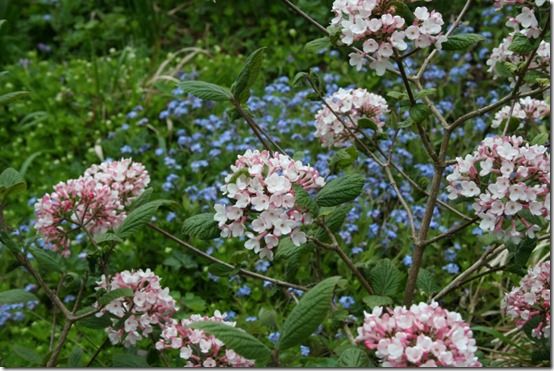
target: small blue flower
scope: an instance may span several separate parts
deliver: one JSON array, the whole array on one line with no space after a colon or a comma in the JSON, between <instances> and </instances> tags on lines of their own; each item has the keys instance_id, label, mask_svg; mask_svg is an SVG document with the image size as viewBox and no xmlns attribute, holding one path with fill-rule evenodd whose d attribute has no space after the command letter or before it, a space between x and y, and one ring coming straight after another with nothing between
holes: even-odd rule
<instances>
[{"instance_id":1,"label":"small blue flower","mask_svg":"<svg viewBox=\"0 0 554 371\"><path fill-rule=\"evenodd\" d=\"M460 271L460 267L455 263L450 263L446 265L441 268L451 274L458 274Z\"/></svg>"},{"instance_id":2,"label":"small blue flower","mask_svg":"<svg viewBox=\"0 0 554 371\"><path fill-rule=\"evenodd\" d=\"M273 332L268 335L268 340L270 340L274 344L278 342L280 338L280 332Z\"/></svg>"},{"instance_id":3,"label":"small blue flower","mask_svg":"<svg viewBox=\"0 0 554 371\"><path fill-rule=\"evenodd\" d=\"M257 321L257 317L255 316L249 316L245 318L246 322L253 322Z\"/></svg>"},{"instance_id":4,"label":"small blue flower","mask_svg":"<svg viewBox=\"0 0 554 371\"><path fill-rule=\"evenodd\" d=\"M131 154L133 151L132 147L128 146L130 145L125 145L120 148L121 155L122 154Z\"/></svg>"},{"instance_id":5,"label":"small blue flower","mask_svg":"<svg viewBox=\"0 0 554 371\"><path fill-rule=\"evenodd\" d=\"M263 259L256 261L255 270L258 272L267 272L268 269L271 265L272 264L268 261Z\"/></svg>"},{"instance_id":6,"label":"small blue flower","mask_svg":"<svg viewBox=\"0 0 554 371\"><path fill-rule=\"evenodd\" d=\"M408 255L406 255L403 259L403 264L408 267L412 265L412 256Z\"/></svg>"},{"instance_id":7,"label":"small blue flower","mask_svg":"<svg viewBox=\"0 0 554 371\"><path fill-rule=\"evenodd\" d=\"M345 309L349 309L353 305L355 304L355 301L353 297L349 296L343 296L339 298L339 302Z\"/></svg>"},{"instance_id":8,"label":"small blue flower","mask_svg":"<svg viewBox=\"0 0 554 371\"><path fill-rule=\"evenodd\" d=\"M236 319L237 313L231 310L226 312L225 315L224 319L227 321L232 321Z\"/></svg>"},{"instance_id":9,"label":"small blue flower","mask_svg":"<svg viewBox=\"0 0 554 371\"><path fill-rule=\"evenodd\" d=\"M245 284L238 289L235 294L238 297L246 297L250 295L251 294L251 290L249 286Z\"/></svg>"},{"instance_id":10,"label":"small blue flower","mask_svg":"<svg viewBox=\"0 0 554 371\"><path fill-rule=\"evenodd\" d=\"M305 357L306 355L307 357L310 353L310 349L309 347L304 345L300 345L300 354Z\"/></svg>"}]
</instances>

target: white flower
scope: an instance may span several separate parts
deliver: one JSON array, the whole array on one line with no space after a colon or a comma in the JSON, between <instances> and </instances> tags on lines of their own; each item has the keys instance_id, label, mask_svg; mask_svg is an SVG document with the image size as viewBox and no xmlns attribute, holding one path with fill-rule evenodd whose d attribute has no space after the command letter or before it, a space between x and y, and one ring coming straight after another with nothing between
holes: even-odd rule
<instances>
[{"instance_id":1,"label":"white flower","mask_svg":"<svg viewBox=\"0 0 554 371\"><path fill-rule=\"evenodd\" d=\"M349 60L349 64L354 67L356 68L359 72L366 63L366 59L362 54L353 52L349 54L350 59Z\"/></svg>"}]
</instances>

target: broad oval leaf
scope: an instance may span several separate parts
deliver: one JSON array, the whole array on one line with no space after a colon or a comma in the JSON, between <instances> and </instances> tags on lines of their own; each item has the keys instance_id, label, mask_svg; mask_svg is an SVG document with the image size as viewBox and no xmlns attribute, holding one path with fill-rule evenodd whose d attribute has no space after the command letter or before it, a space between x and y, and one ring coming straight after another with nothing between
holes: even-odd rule
<instances>
[{"instance_id":1,"label":"broad oval leaf","mask_svg":"<svg viewBox=\"0 0 554 371\"><path fill-rule=\"evenodd\" d=\"M231 87L231 92L235 99L236 99L240 102L245 102L249 95L249 91L255 82L259 74L263 60L263 54L266 48L260 48L253 52L247 59L244 66L239 75Z\"/></svg>"},{"instance_id":2,"label":"broad oval leaf","mask_svg":"<svg viewBox=\"0 0 554 371\"><path fill-rule=\"evenodd\" d=\"M22 303L30 301L38 300L38 298L33 294L22 289L13 289L1 292L0 293L0 305Z\"/></svg>"},{"instance_id":3,"label":"broad oval leaf","mask_svg":"<svg viewBox=\"0 0 554 371\"><path fill-rule=\"evenodd\" d=\"M208 240L216 238L220 236L220 230L217 223L214 219L214 213L203 213L187 218L184 222L182 228L182 233L189 236L200 239L204 240Z\"/></svg>"},{"instance_id":4,"label":"broad oval leaf","mask_svg":"<svg viewBox=\"0 0 554 371\"><path fill-rule=\"evenodd\" d=\"M364 177L360 174L349 174L332 180L323 187L318 194L316 200L319 206L328 207L337 205L354 200L362 191L364 183Z\"/></svg>"},{"instance_id":5,"label":"broad oval leaf","mask_svg":"<svg viewBox=\"0 0 554 371\"><path fill-rule=\"evenodd\" d=\"M376 365L371 364L370 360L366 352L359 348L355 347L349 347L340 354L338 362L340 367L348 367L352 368L365 367L373 367Z\"/></svg>"},{"instance_id":6,"label":"broad oval leaf","mask_svg":"<svg viewBox=\"0 0 554 371\"><path fill-rule=\"evenodd\" d=\"M144 225L147 224L160 206L170 204L174 201L162 200L156 200L147 203L138 207L129 213L119 228L115 231L116 235L123 239L131 236Z\"/></svg>"},{"instance_id":7,"label":"broad oval leaf","mask_svg":"<svg viewBox=\"0 0 554 371\"><path fill-rule=\"evenodd\" d=\"M226 324L208 321L202 321L191 324L191 327L203 330L214 336L225 344L229 349L233 349L235 352L244 357L251 360L255 360L257 367L262 367L267 363L271 355L271 350L253 336L241 329Z\"/></svg>"},{"instance_id":8,"label":"broad oval leaf","mask_svg":"<svg viewBox=\"0 0 554 371\"><path fill-rule=\"evenodd\" d=\"M282 335L279 342L278 347L281 351L304 342L317 328L324 320L330 308L335 287L342 277L335 276L323 280L303 295L301 299L288 316L283 326Z\"/></svg>"},{"instance_id":9,"label":"broad oval leaf","mask_svg":"<svg viewBox=\"0 0 554 371\"><path fill-rule=\"evenodd\" d=\"M393 299L387 296L373 295L369 295L362 298L362 301L370 308L381 306L384 306L393 304Z\"/></svg>"},{"instance_id":10,"label":"broad oval leaf","mask_svg":"<svg viewBox=\"0 0 554 371\"><path fill-rule=\"evenodd\" d=\"M298 206L301 210L309 212L315 218L318 214L318 206L315 201L302 186L293 183L293 187L295 194L296 206Z\"/></svg>"},{"instance_id":11,"label":"broad oval leaf","mask_svg":"<svg viewBox=\"0 0 554 371\"><path fill-rule=\"evenodd\" d=\"M44 268L49 271L62 272L64 267L64 263L60 255L50 250L45 250L40 248L32 247L32 246L28 248L29 252L33 255L38 263L40 268Z\"/></svg>"},{"instance_id":12,"label":"broad oval leaf","mask_svg":"<svg viewBox=\"0 0 554 371\"><path fill-rule=\"evenodd\" d=\"M207 100L218 101L223 101L230 100L234 97L229 89L212 83L201 81L184 81L179 84L179 86L184 92L189 93L193 95L198 98Z\"/></svg>"},{"instance_id":13,"label":"broad oval leaf","mask_svg":"<svg viewBox=\"0 0 554 371\"><path fill-rule=\"evenodd\" d=\"M110 291L106 293L101 297L99 298L98 303L103 306L107 305L108 304L114 300L123 297L132 297L134 293L132 289L128 288L119 288Z\"/></svg>"},{"instance_id":14,"label":"broad oval leaf","mask_svg":"<svg viewBox=\"0 0 554 371\"><path fill-rule=\"evenodd\" d=\"M484 40L484 37L481 35L473 33L467 33L463 34L460 34L449 36L446 42L442 43L442 49L448 51L463 50L468 48L479 42Z\"/></svg>"},{"instance_id":15,"label":"broad oval leaf","mask_svg":"<svg viewBox=\"0 0 554 371\"><path fill-rule=\"evenodd\" d=\"M520 33L516 33L513 38L511 43L508 49L516 53L521 54L527 54L533 51L537 46L537 44L522 34Z\"/></svg>"},{"instance_id":16,"label":"broad oval leaf","mask_svg":"<svg viewBox=\"0 0 554 371\"><path fill-rule=\"evenodd\" d=\"M397 293L400 288L402 283L403 275L399 269L388 259L382 259L376 263L369 273L370 279L376 295L391 296Z\"/></svg>"},{"instance_id":17,"label":"broad oval leaf","mask_svg":"<svg viewBox=\"0 0 554 371\"><path fill-rule=\"evenodd\" d=\"M18 171L12 168L6 168L0 175L0 202L6 197L10 194L12 194L26 190L26 183L24 179Z\"/></svg>"},{"instance_id":18,"label":"broad oval leaf","mask_svg":"<svg viewBox=\"0 0 554 371\"><path fill-rule=\"evenodd\" d=\"M325 36L325 37L318 38L310 41L305 44L304 48L307 52L311 52L316 53L328 48L331 46L331 42L329 37Z\"/></svg>"},{"instance_id":19,"label":"broad oval leaf","mask_svg":"<svg viewBox=\"0 0 554 371\"><path fill-rule=\"evenodd\" d=\"M138 355L127 352L119 352L112 355L112 367L131 368L147 368L151 367L147 362L146 358Z\"/></svg>"}]
</instances>

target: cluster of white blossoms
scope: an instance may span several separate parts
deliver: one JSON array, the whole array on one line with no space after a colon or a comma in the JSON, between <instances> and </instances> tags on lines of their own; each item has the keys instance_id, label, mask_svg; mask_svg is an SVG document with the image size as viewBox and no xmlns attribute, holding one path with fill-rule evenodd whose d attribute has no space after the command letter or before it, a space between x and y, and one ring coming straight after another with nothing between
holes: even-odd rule
<instances>
[{"instance_id":1,"label":"cluster of white blossoms","mask_svg":"<svg viewBox=\"0 0 554 371\"><path fill-rule=\"evenodd\" d=\"M498 47L494 48L489 58L486 63L489 67L488 72L495 74L497 74L496 67L497 63L502 62L508 62L514 64L520 63L526 60L526 55L519 54L509 50L509 48L513 40L513 33L504 38ZM548 71L550 67L550 43L541 40L537 51L529 66L529 70L543 69Z\"/></svg>"},{"instance_id":2,"label":"cluster of white blossoms","mask_svg":"<svg viewBox=\"0 0 554 371\"><path fill-rule=\"evenodd\" d=\"M538 317L538 320L532 329L531 333L533 337L540 338L546 338L550 337L550 324L551 318L550 309L551 271L550 273L551 266L550 261L546 261L529 269L527 274L522 278L519 286L507 293L501 305L503 310L509 317L515 321L517 327L521 328L534 318Z\"/></svg>"},{"instance_id":3,"label":"cluster of white blossoms","mask_svg":"<svg viewBox=\"0 0 554 371\"><path fill-rule=\"evenodd\" d=\"M365 89L344 89L342 88L329 97L325 99L329 107L325 106L317 112L315 117L316 123L316 129L315 136L319 138L324 146L330 147L334 146L339 147L343 146L349 143L351 134L356 134L358 130L358 121L362 118L366 118L372 121L380 131L384 124L384 116L389 110L386 100L381 96L376 94L370 93ZM342 119L340 121L335 114L336 114Z\"/></svg>"},{"instance_id":4,"label":"cluster of white blossoms","mask_svg":"<svg viewBox=\"0 0 554 371\"><path fill-rule=\"evenodd\" d=\"M359 70L371 59L370 68L374 69L378 75L383 75L387 68L391 67L390 59L396 51L403 51L408 49L408 43L412 42L414 48L424 48L434 45L438 50L447 38L441 33L444 22L440 13L433 10L429 11L426 7L417 7L414 12L415 18L412 24L407 24L405 18L398 15L394 3L389 0L335 0L332 6L332 10L335 15L331 22L331 26L337 27L340 32L340 41L347 45L353 45L358 42L364 52L355 52L350 54L350 64Z\"/></svg>"},{"instance_id":5,"label":"cluster of white blossoms","mask_svg":"<svg viewBox=\"0 0 554 371\"><path fill-rule=\"evenodd\" d=\"M160 339L156 344L156 349L160 351L175 349L179 351L179 357L186 361L185 367L254 367L255 363L239 355L234 351L225 347L225 344L215 337L202 330L190 328L190 325L196 322L205 321L220 323L234 327L236 322L228 322L224 321L224 317L220 312L216 310L213 317L197 315L193 315L186 319L178 320L173 320L164 326Z\"/></svg>"},{"instance_id":6,"label":"cluster of white blossoms","mask_svg":"<svg viewBox=\"0 0 554 371\"><path fill-rule=\"evenodd\" d=\"M306 190L313 189L318 189L326 183L316 169L312 168L279 153L271 154L267 151L247 150L243 155L239 155L234 165L231 166L231 173L225 178L225 182L220 191L235 203L231 205L216 204L214 220L218 222L222 237L240 237L245 235L248 239L245 244L246 248L260 254L260 256L269 259L273 259L273 250L279 243L281 237L290 235L292 241L297 247L306 242L306 236L301 227L312 222L312 216L307 212L299 209L296 205L294 185L300 186Z\"/></svg>"},{"instance_id":7,"label":"cluster of white blossoms","mask_svg":"<svg viewBox=\"0 0 554 371\"><path fill-rule=\"evenodd\" d=\"M548 4L547 0L537 0L533 1L521 0L496 0L494 5L498 8L501 8L506 5L525 5L521 8L521 12L515 17L509 17L505 25L512 28L516 31L520 32L524 35L530 38L537 38L540 34L541 30L533 8L529 7L529 5L539 7Z\"/></svg>"},{"instance_id":8,"label":"cluster of white blossoms","mask_svg":"<svg viewBox=\"0 0 554 371\"><path fill-rule=\"evenodd\" d=\"M530 97L521 98L521 99L513 105L513 111L510 105L502 107L502 109L496 113L492 122L492 128L498 128L501 124L505 124L507 119L510 117L531 122L537 122L549 116L550 112L550 107L548 103L542 100L534 99Z\"/></svg>"},{"instance_id":9,"label":"cluster of white blossoms","mask_svg":"<svg viewBox=\"0 0 554 371\"><path fill-rule=\"evenodd\" d=\"M162 326L166 321L170 321L172 315L177 311L175 300L169 295L169 289L160 287L160 278L149 269L145 271L141 270L135 271L125 271L117 273L110 281L103 275L97 283L97 290L103 289L109 291L125 288L131 289L134 294L130 297L120 297L111 301L98 312L96 316L100 317L108 313L113 316L112 325L105 329L112 344L122 343L125 347L133 346L138 341L152 333L154 326ZM100 307L100 304L96 303L96 307Z\"/></svg>"},{"instance_id":10,"label":"cluster of white blossoms","mask_svg":"<svg viewBox=\"0 0 554 371\"><path fill-rule=\"evenodd\" d=\"M385 309L381 307L375 307L371 313L364 312L364 323L358 330L357 342L362 342L370 350L374 350L376 355L385 367L481 367L481 363L475 355L477 348L472 332L468 324L464 322L459 313L449 311L440 307L436 302L428 304L422 302L409 308L397 306L393 309Z\"/></svg>"},{"instance_id":11,"label":"cluster of white blossoms","mask_svg":"<svg viewBox=\"0 0 554 371\"><path fill-rule=\"evenodd\" d=\"M539 226L533 222L534 218L550 219L550 156L546 147L539 145L530 145L524 142L523 137L509 136L498 136L485 138L473 154L469 154L464 158L458 157L453 171L447 178L449 184L447 188L450 199L455 199L461 196L475 198L473 206L477 215L481 219L480 228L485 231L492 231L510 237L519 238L523 231L529 238L534 238Z\"/></svg>"}]
</instances>

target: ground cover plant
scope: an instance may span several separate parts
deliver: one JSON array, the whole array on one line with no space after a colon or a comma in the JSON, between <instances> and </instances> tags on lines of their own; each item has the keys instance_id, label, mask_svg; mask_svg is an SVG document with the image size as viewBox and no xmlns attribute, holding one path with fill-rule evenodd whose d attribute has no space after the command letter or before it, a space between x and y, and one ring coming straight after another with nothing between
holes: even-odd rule
<instances>
[{"instance_id":1,"label":"ground cover plant","mask_svg":"<svg viewBox=\"0 0 554 371\"><path fill-rule=\"evenodd\" d=\"M317 1L185 2L133 0L112 8L101 3L49 1L0 4L0 141L0 366L14 367L479 367L550 366L550 4L544 0L440 1L352 0Z\"/></svg>"}]
</instances>

